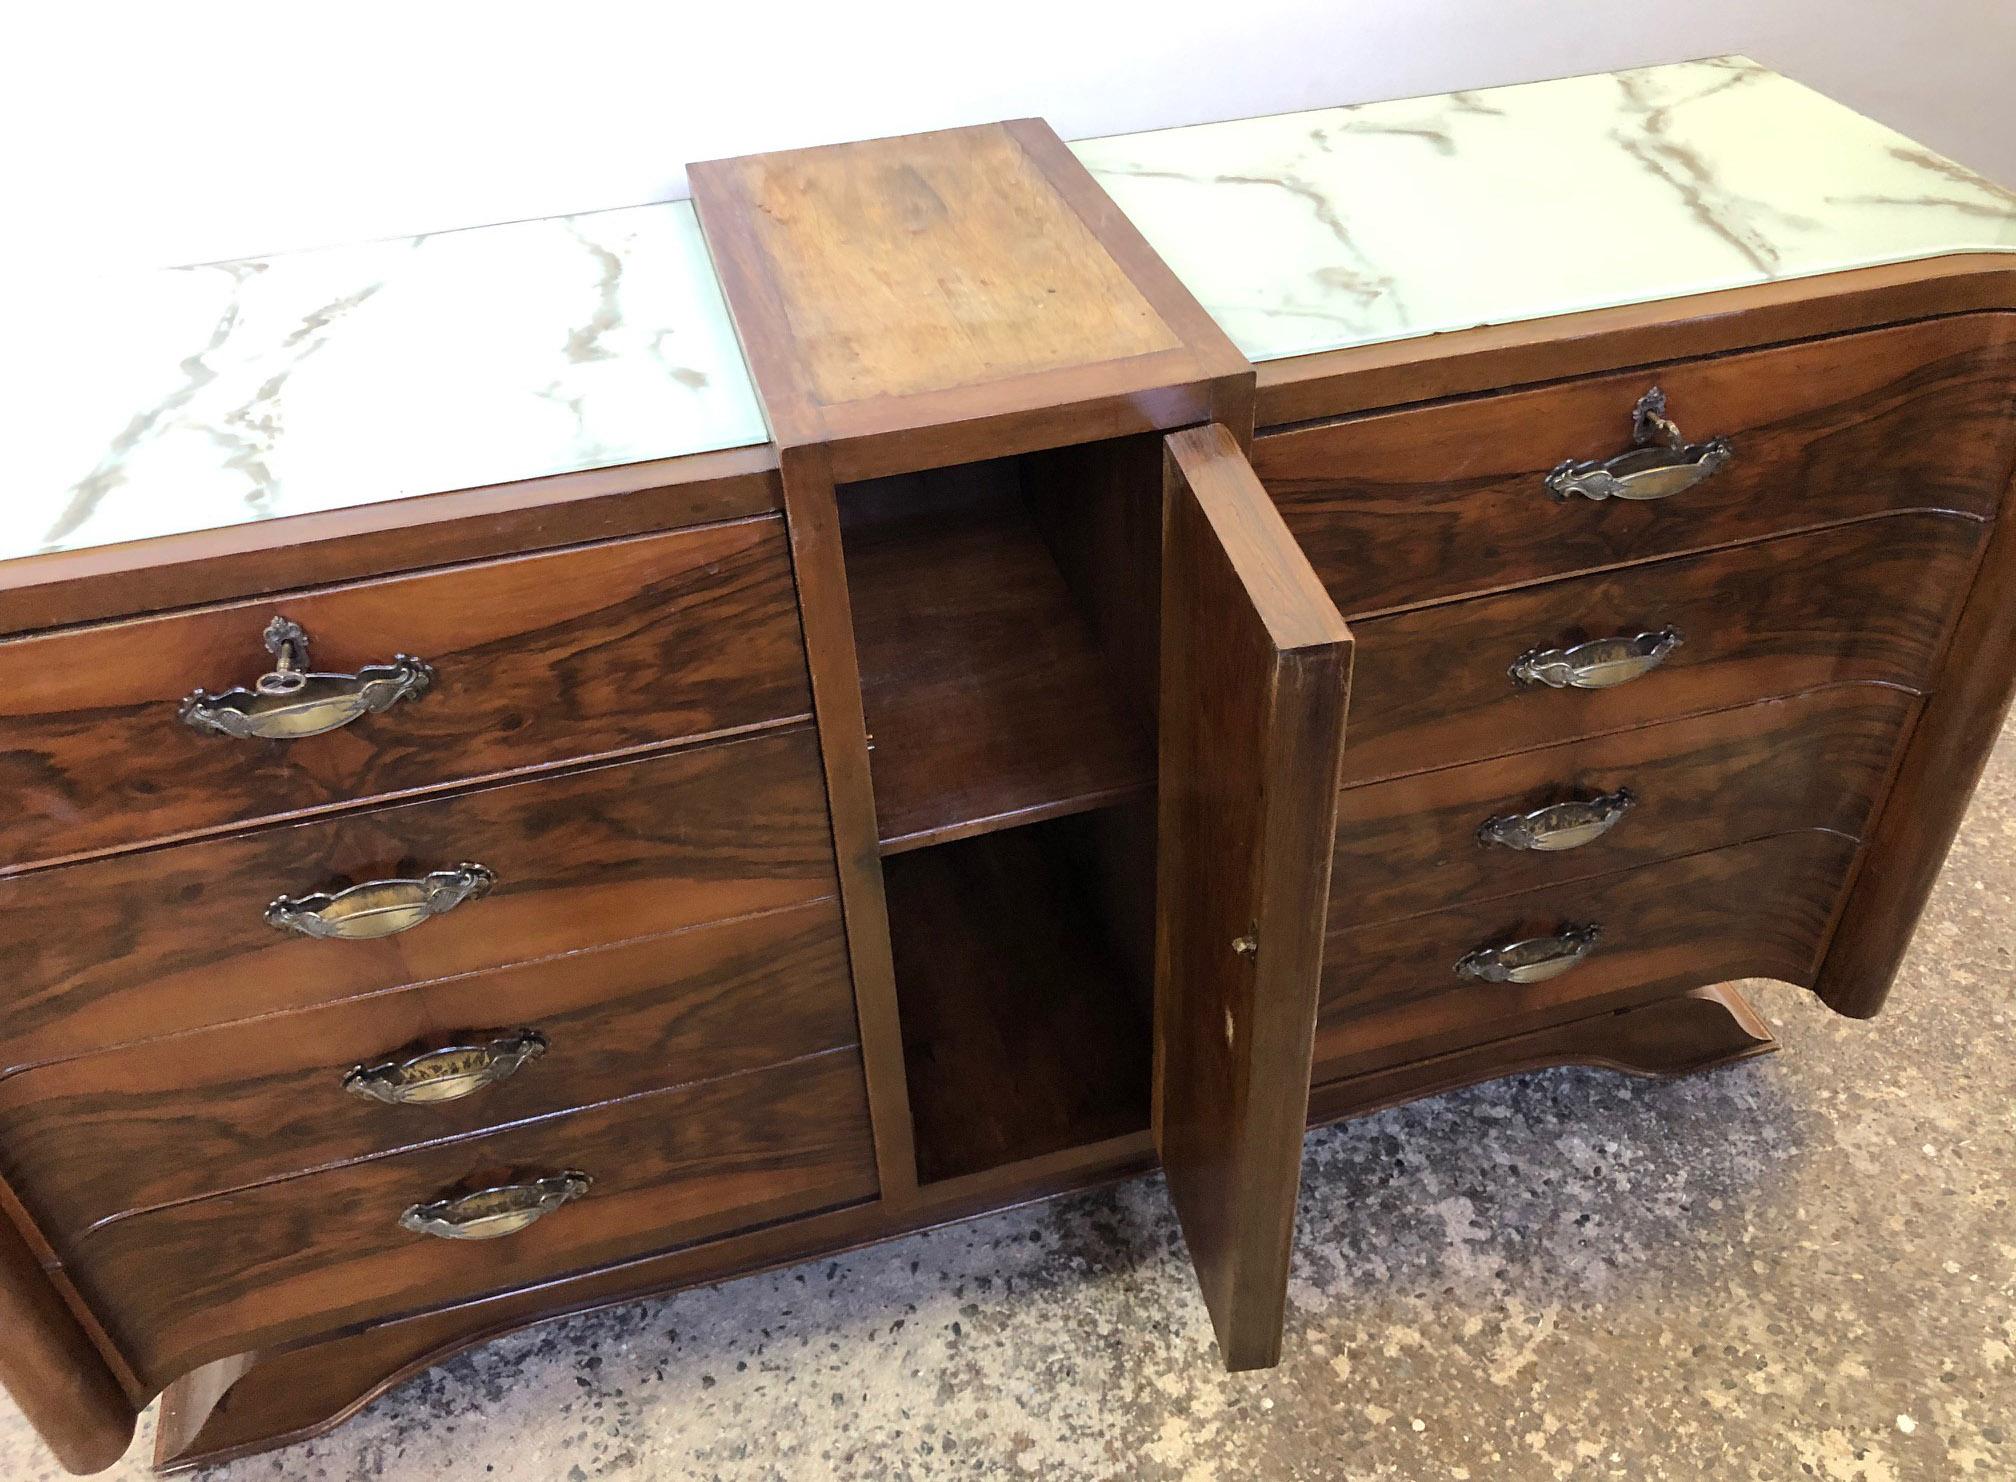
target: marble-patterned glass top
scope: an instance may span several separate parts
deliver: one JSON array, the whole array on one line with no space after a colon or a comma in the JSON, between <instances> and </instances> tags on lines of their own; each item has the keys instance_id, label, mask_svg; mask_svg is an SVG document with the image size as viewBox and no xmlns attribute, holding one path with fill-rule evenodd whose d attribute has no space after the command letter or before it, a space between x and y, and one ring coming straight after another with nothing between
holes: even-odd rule
<instances>
[{"instance_id":1,"label":"marble-patterned glass top","mask_svg":"<svg viewBox=\"0 0 2016 1482\"><path fill-rule=\"evenodd\" d=\"M0 337L38 353L5 361L9 492L0 503L0 560L756 443L768 436L689 202L668 203L68 284L24 282L0 299ZM2016 249L2016 196L1753 62L1727 59L1087 141L1073 148L1250 358L1261 360L1954 252Z\"/></svg>"},{"instance_id":2,"label":"marble-patterned glass top","mask_svg":"<svg viewBox=\"0 0 2016 1482\"><path fill-rule=\"evenodd\" d=\"M0 559L177 533L525 478L760 443L768 437L690 202L682 201L202 266L138 273L10 294L1 308L7 343L37 345L32 378L7 391L9 493L0 506Z\"/></svg>"},{"instance_id":3,"label":"marble-patterned glass top","mask_svg":"<svg viewBox=\"0 0 2016 1482\"><path fill-rule=\"evenodd\" d=\"M1080 142L1072 148L1166 261L1251 360L1264 360L1960 252L2016 249L2016 196L1832 101L1742 58L1733 57L1426 98L1344 107Z\"/></svg>"}]
</instances>

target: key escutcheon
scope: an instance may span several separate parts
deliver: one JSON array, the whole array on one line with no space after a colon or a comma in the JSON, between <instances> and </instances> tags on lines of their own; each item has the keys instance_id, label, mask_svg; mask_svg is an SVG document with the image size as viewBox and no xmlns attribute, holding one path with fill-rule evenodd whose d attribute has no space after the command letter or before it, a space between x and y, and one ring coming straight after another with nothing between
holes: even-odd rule
<instances>
[{"instance_id":1,"label":"key escutcheon","mask_svg":"<svg viewBox=\"0 0 2016 1482\"><path fill-rule=\"evenodd\" d=\"M1655 501L1683 493L1716 474L1733 460L1734 450L1729 438L1719 436L1689 444L1666 414L1666 395L1656 385L1637 403L1632 412L1633 448L1608 458L1563 461L1545 477L1544 486L1557 501L1580 497L1591 500Z\"/></svg>"},{"instance_id":2,"label":"key escutcheon","mask_svg":"<svg viewBox=\"0 0 2016 1482\"><path fill-rule=\"evenodd\" d=\"M425 693L434 680L434 670L422 660L400 654L387 664L367 666L354 674L309 672L307 635L299 624L277 615L264 631L264 644L276 663L249 688L233 688L215 696L199 689L186 698L178 711L183 722L198 731L247 739L294 740L321 735Z\"/></svg>"}]
</instances>

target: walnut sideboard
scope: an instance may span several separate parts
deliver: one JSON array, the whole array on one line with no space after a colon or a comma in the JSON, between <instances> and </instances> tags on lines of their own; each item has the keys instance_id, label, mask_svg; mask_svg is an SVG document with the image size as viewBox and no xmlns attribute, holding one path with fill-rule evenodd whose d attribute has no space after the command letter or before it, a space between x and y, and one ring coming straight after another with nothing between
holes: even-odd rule
<instances>
[{"instance_id":1,"label":"walnut sideboard","mask_svg":"<svg viewBox=\"0 0 2016 1482\"><path fill-rule=\"evenodd\" d=\"M2016 198L1740 57L1606 76L1070 144L1033 119L696 165L687 202L44 289L0 552L0 1314L0 1378L67 1466L111 1465L158 1393L157 1461L179 1468L303 1437L451 1352L540 1319L852 1246L1160 1165L1228 1366L1278 1357L1304 1128L1476 1080L1569 1061L1672 1075L1774 1048L1732 980L1777 978L1856 1018L1880 1009L2016 681Z\"/></svg>"}]
</instances>

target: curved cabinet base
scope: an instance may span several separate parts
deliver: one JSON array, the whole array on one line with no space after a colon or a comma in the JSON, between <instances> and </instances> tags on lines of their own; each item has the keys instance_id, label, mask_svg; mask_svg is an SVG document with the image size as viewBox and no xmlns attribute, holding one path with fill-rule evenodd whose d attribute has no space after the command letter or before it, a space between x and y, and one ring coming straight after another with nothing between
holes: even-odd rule
<instances>
[{"instance_id":1,"label":"curved cabinet base","mask_svg":"<svg viewBox=\"0 0 2016 1482\"><path fill-rule=\"evenodd\" d=\"M1762 1019L1732 985L1698 988L1677 997L1572 1022L1321 1085L1311 1093L1311 1125L1337 1121L1509 1075L1555 1066L1582 1065L1652 1078L1666 1078L1689 1074L1775 1051L1779 1045Z\"/></svg>"},{"instance_id":2,"label":"curved cabinet base","mask_svg":"<svg viewBox=\"0 0 2016 1482\"><path fill-rule=\"evenodd\" d=\"M397 1384L475 1345L564 1313L550 1312L519 1320L489 1304L477 1304L343 1334L322 1342L217 1361L178 1380L164 1394L156 1442L156 1464L162 1471L181 1471L308 1439L327 1431ZM1652 1004L1586 1019L1317 1087L1311 1098L1311 1125L1338 1120L1491 1079L1555 1065L1589 1065L1647 1077L1678 1077L1777 1050L1769 1029L1734 987L1702 988ZM628 1301L666 1287L714 1280L806 1254L787 1226L768 1233L782 1238L776 1251L743 1248L735 1271L702 1268L640 1270L623 1291L608 1286L571 1311ZM1053 1187L1028 1191L1036 1198L1144 1169L1139 1149L1129 1143L1102 1169L1071 1168L1060 1172ZM935 1222L930 1216L878 1232L828 1216L829 1247L839 1249ZM955 1219L988 1211L992 1203L977 1209L949 1206L938 1214Z\"/></svg>"}]
</instances>

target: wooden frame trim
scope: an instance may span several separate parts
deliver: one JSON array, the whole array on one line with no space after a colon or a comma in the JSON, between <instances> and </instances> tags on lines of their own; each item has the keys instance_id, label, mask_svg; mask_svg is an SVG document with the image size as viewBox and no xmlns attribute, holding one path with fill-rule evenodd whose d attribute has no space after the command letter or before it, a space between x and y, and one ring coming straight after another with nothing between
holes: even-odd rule
<instances>
[{"instance_id":1,"label":"wooden frame trim","mask_svg":"<svg viewBox=\"0 0 2016 1482\"><path fill-rule=\"evenodd\" d=\"M398 575L404 572L774 513L783 508L775 449L765 444L675 458L607 467L122 543L0 561L0 637L143 615L297 588Z\"/></svg>"},{"instance_id":2,"label":"wooden frame trim","mask_svg":"<svg viewBox=\"0 0 2016 1482\"><path fill-rule=\"evenodd\" d=\"M742 159L707 161L691 166L694 201L745 357L778 447L824 446L831 480L839 484L1000 456L1190 425L1210 419L1221 380L1253 376L1248 361L1046 122L1026 118L973 127L998 130L1013 142L1178 342L1147 353L1020 372L982 381L829 402L819 399L799 358L797 334L772 270L770 254L751 224L755 212Z\"/></svg>"},{"instance_id":3,"label":"wooden frame trim","mask_svg":"<svg viewBox=\"0 0 2016 1482\"><path fill-rule=\"evenodd\" d=\"M829 809L882 1203L903 1206L914 1200L917 1189L914 1143L858 661L841 541L836 489L824 448L814 446L785 449L782 469L787 524Z\"/></svg>"},{"instance_id":4,"label":"wooden frame trim","mask_svg":"<svg viewBox=\"0 0 2016 1482\"><path fill-rule=\"evenodd\" d=\"M1337 350L1257 364L1258 423L1270 428L1604 372L1958 313L2016 310L2016 254L1972 253L1867 268Z\"/></svg>"}]
</instances>

